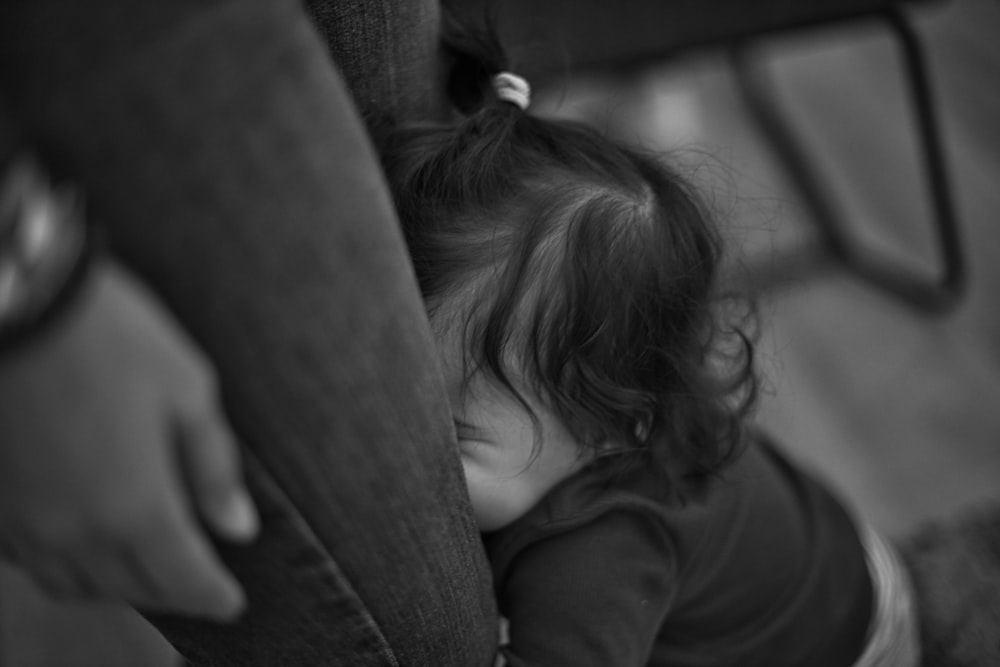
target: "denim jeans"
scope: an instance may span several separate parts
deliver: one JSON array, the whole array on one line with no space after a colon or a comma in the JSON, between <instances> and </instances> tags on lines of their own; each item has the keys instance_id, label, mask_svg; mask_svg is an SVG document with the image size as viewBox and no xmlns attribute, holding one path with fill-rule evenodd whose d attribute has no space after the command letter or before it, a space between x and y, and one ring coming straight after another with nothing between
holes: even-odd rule
<instances>
[{"instance_id":1,"label":"denim jeans","mask_svg":"<svg viewBox=\"0 0 1000 667\"><path fill-rule=\"evenodd\" d=\"M205 350L218 372L225 408L243 445L247 480L263 516L263 535L248 547L219 544L220 553L248 591L249 611L233 626L159 615L149 618L194 665L488 665L495 650L496 618L488 568L470 511L429 329L392 207L361 122L345 91L345 79L361 107L410 116L433 114L440 101L435 40L437 5L433 0L313 2L318 32L301 4L286 0L33 0L0 4L0 88L21 128L51 163L84 185L91 209L107 229L111 248L147 282ZM343 65L343 80L331 62Z\"/></svg>"}]
</instances>

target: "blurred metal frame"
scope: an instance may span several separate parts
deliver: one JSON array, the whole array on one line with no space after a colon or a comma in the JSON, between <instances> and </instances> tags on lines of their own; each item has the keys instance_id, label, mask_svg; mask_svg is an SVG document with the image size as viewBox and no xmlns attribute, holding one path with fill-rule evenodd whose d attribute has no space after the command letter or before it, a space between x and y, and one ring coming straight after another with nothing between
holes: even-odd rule
<instances>
[{"instance_id":1,"label":"blurred metal frame","mask_svg":"<svg viewBox=\"0 0 1000 667\"><path fill-rule=\"evenodd\" d=\"M533 85L543 85L573 72L600 70L622 73L696 49L719 49L728 52L744 102L796 187L820 231L820 251L859 278L927 314L945 314L959 302L966 284L965 262L927 66L920 41L903 9L918 5L943 4L944 0L618 0L611 9L603 0L442 0L444 7L460 18L477 24L488 14L513 49L518 73L526 75ZM875 20L887 25L902 54L903 72L914 114L940 260L939 276L909 269L885 252L878 252L854 239L833 205L833 196L778 101L763 63L755 51L764 42L806 30L845 30L849 24ZM769 264L769 275L749 277L754 285L763 288L818 266L815 251L794 257L779 257Z\"/></svg>"},{"instance_id":2,"label":"blurred metal frame","mask_svg":"<svg viewBox=\"0 0 1000 667\"><path fill-rule=\"evenodd\" d=\"M755 56L755 39L742 39L730 45L729 52L740 91L751 114L783 163L789 177L802 196L820 231L823 250L861 279L923 312L942 315L958 303L966 285L966 272L955 208L947 173L945 158L925 61L919 38L900 7L896 6L875 15L888 26L902 55L902 65L912 106L930 201L940 263L938 277L904 267L900 262L853 239L842 219L835 212L830 193L773 93L772 85L761 59Z\"/></svg>"}]
</instances>

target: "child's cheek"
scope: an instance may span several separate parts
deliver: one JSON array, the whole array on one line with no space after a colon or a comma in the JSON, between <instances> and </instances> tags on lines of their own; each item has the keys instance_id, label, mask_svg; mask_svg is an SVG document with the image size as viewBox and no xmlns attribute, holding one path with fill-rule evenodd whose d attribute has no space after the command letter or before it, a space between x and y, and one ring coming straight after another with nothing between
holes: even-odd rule
<instances>
[{"instance_id":1,"label":"child's cheek","mask_svg":"<svg viewBox=\"0 0 1000 667\"><path fill-rule=\"evenodd\" d=\"M495 531L511 523L524 514L533 505L534 499L525 498L517 478L494 475L483 465L467 456L463 456L462 461L467 486L476 521L481 532Z\"/></svg>"}]
</instances>

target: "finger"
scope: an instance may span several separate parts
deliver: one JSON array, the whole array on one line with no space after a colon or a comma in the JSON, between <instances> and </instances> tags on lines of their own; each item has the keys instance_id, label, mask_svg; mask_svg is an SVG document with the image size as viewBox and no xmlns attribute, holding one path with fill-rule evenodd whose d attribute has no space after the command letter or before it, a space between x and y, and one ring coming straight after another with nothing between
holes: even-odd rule
<instances>
[{"instance_id":1,"label":"finger","mask_svg":"<svg viewBox=\"0 0 1000 667\"><path fill-rule=\"evenodd\" d=\"M245 606L244 594L239 584L221 563L209 544L194 522L188 518L176 515L147 538L145 544L136 545L127 551L128 563L133 575L143 582L144 588L153 592L151 606L157 609L230 620L240 613Z\"/></svg>"},{"instance_id":2,"label":"finger","mask_svg":"<svg viewBox=\"0 0 1000 667\"><path fill-rule=\"evenodd\" d=\"M254 504L243 483L239 460L238 448L228 427L219 414L209 407L196 415L183 415L178 418L176 433L181 470L197 511L210 527L222 537L239 541L247 541L255 537L259 529L259 518Z\"/></svg>"},{"instance_id":3,"label":"finger","mask_svg":"<svg viewBox=\"0 0 1000 667\"><path fill-rule=\"evenodd\" d=\"M30 577L44 593L50 597L59 599L78 596L77 584L74 577L57 557L52 555L60 553L48 547L33 530L13 529L9 527L0 541L0 550L4 559Z\"/></svg>"},{"instance_id":4,"label":"finger","mask_svg":"<svg viewBox=\"0 0 1000 667\"><path fill-rule=\"evenodd\" d=\"M34 554L29 558L22 557L20 567L29 574L43 592L50 598L61 600L68 600L91 599L98 593L93 582L85 572L81 571L74 561L61 555L43 556Z\"/></svg>"},{"instance_id":5,"label":"finger","mask_svg":"<svg viewBox=\"0 0 1000 667\"><path fill-rule=\"evenodd\" d=\"M17 565L21 559L20 552L14 540L5 536L0 538L0 560L4 560L13 565Z\"/></svg>"},{"instance_id":6,"label":"finger","mask_svg":"<svg viewBox=\"0 0 1000 667\"><path fill-rule=\"evenodd\" d=\"M158 594L156 588L136 571L132 563L129 551L116 545L105 544L93 547L75 557L76 569L82 582L88 583L93 597L121 601L140 608L152 607L156 602Z\"/></svg>"},{"instance_id":7,"label":"finger","mask_svg":"<svg viewBox=\"0 0 1000 667\"><path fill-rule=\"evenodd\" d=\"M78 599L91 600L103 596L103 593L98 583L81 563L75 559L64 558L63 560L66 573L71 580L72 588L71 596Z\"/></svg>"}]
</instances>

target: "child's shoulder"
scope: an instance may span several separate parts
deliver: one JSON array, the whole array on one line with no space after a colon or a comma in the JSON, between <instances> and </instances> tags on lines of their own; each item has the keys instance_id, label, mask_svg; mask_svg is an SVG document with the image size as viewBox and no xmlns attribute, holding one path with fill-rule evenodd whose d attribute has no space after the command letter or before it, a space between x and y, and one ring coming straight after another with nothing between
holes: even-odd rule
<instances>
[{"instance_id":1,"label":"child's shoulder","mask_svg":"<svg viewBox=\"0 0 1000 667\"><path fill-rule=\"evenodd\" d=\"M558 484L535 506L513 523L500 530L485 535L484 540L496 580L501 581L506 578L518 556L534 545L545 543L547 553L559 552L551 548L553 544L576 545L582 538L587 542L588 550L599 551L609 547L626 548L625 541L633 542L632 551L646 550L664 557L670 550L669 510L640 480L638 475L610 480L593 468L586 468Z\"/></svg>"},{"instance_id":2,"label":"child's shoulder","mask_svg":"<svg viewBox=\"0 0 1000 667\"><path fill-rule=\"evenodd\" d=\"M626 523L634 528L640 539L655 542L665 551L688 555L697 544L724 543L733 531L754 533L753 526L775 528L774 523L757 521L762 517L775 517L779 525L801 524L805 520L823 520L823 507L812 499L818 494L825 497L825 490L800 471L759 435L754 435L731 465L719 473L693 481L679 494L669 492L663 478L649 466L634 466L625 473L609 476L596 465L585 468L556 486L534 507L512 524L485 537L493 564L508 564L530 545L578 531L600 532L594 528L612 520L619 525Z\"/></svg>"},{"instance_id":3,"label":"child's shoulder","mask_svg":"<svg viewBox=\"0 0 1000 667\"><path fill-rule=\"evenodd\" d=\"M620 525L623 521L635 526L637 534L661 534L662 540L668 540L671 513L680 510L680 506L672 502L658 487L659 481L647 468L637 467L628 473L609 476L597 466L589 466L564 480L550 491L539 503L513 523L500 530L485 536L486 545L495 566L499 563L507 563L531 544L580 531L600 533L600 526L612 519Z\"/></svg>"}]
</instances>

